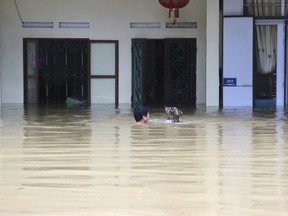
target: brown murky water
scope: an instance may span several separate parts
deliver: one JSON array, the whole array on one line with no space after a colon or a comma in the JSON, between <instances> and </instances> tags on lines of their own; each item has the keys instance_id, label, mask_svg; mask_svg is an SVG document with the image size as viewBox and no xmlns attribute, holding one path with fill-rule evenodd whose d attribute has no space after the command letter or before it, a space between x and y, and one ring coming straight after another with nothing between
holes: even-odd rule
<instances>
[{"instance_id":1,"label":"brown murky water","mask_svg":"<svg viewBox=\"0 0 288 216\"><path fill-rule=\"evenodd\" d=\"M78 215L99 216L183 216L283 216L288 214L288 118L283 110L254 112L249 108L226 109L218 112L217 108L189 110L185 110L180 123L166 123L164 110L152 109L150 114L151 120L149 124L144 126L136 126L128 105L115 112L112 106L94 106L90 108L32 108L25 109L20 105L3 105L1 108L0 137L0 216L23 215L45 215L74 216Z\"/></svg>"}]
</instances>

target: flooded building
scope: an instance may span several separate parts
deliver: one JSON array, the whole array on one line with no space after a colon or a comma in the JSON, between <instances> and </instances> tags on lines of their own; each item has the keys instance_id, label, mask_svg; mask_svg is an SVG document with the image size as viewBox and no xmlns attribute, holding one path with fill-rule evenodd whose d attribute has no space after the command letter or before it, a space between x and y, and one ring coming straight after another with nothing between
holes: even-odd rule
<instances>
[{"instance_id":1,"label":"flooded building","mask_svg":"<svg viewBox=\"0 0 288 216\"><path fill-rule=\"evenodd\" d=\"M138 0L105 1L105 0L80 2L76 0L71 1L65 0L54 2L29 0L25 1L9 1L3 0L1 4L1 29L0 33L1 47L1 99L2 103L51 104L63 103L68 98L78 99L93 104L112 103L116 105L129 103L137 98L136 94L139 88L143 89L141 100L157 104L163 96L166 101L173 102L172 95L187 104L204 104L217 106L219 102L219 65L218 57L219 29L219 1L191 1L184 7L179 9L179 17L174 24L174 18L169 16L169 9L161 5L159 1L151 0L146 1ZM134 75L139 78L139 72L143 73L143 79L140 86L136 83ZM188 70L186 77L178 76L179 66L181 74ZM177 81L181 83L181 87L170 84ZM167 76L162 76L164 70L169 72ZM169 56L163 54L171 49ZM206 14L206 10L210 10L208 18ZM175 66L175 61L182 62ZM141 60L141 68L138 67Z\"/></svg>"},{"instance_id":2,"label":"flooded building","mask_svg":"<svg viewBox=\"0 0 288 216\"><path fill-rule=\"evenodd\" d=\"M268 215L283 216L288 214L288 172L287 79L287 33L285 20L288 4L287 0L181 0L177 1L154 0L0 0L0 170L0 215L7 216L57 215L130 216L178 216L182 215L253 216ZM150 109L150 118L147 125L134 125L133 108L140 104L146 104ZM178 123L167 122L164 106L177 106L183 112Z\"/></svg>"}]
</instances>

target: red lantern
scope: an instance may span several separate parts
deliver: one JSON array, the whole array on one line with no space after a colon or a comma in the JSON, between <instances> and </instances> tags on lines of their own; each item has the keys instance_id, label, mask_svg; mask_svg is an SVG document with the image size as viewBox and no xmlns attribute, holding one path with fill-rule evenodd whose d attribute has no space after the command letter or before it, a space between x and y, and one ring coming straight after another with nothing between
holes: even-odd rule
<instances>
[{"instance_id":1,"label":"red lantern","mask_svg":"<svg viewBox=\"0 0 288 216\"><path fill-rule=\"evenodd\" d=\"M171 13L174 12L174 18L173 23L175 23L177 18L179 18L179 9L185 7L189 2L189 0L159 0L159 3L163 6L169 9L169 18L171 17Z\"/></svg>"}]
</instances>

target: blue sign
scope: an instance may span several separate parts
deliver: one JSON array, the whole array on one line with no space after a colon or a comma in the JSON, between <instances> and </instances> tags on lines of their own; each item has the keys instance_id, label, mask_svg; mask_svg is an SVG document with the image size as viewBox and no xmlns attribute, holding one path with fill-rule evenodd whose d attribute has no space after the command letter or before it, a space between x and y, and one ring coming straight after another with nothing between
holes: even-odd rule
<instances>
[{"instance_id":1,"label":"blue sign","mask_svg":"<svg viewBox=\"0 0 288 216\"><path fill-rule=\"evenodd\" d=\"M223 86L237 86L237 78L224 78L223 81Z\"/></svg>"}]
</instances>

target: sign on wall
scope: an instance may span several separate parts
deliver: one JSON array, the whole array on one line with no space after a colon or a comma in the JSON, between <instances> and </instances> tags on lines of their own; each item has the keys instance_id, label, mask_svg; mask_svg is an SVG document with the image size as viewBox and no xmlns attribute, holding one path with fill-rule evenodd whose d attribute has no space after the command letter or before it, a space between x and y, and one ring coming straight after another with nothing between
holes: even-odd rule
<instances>
[{"instance_id":1,"label":"sign on wall","mask_svg":"<svg viewBox=\"0 0 288 216\"><path fill-rule=\"evenodd\" d=\"M223 78L223 86L231 86L229 87L233 86L237 86L237 78Z\"/></svg>"},{"instance_id":2,"label":"sign on wall","mask_svg":"<svg viewBox=\"0 0 288 216\"><path fill-rule=\"evenodd\" d=\"M252 17L225 17L223 25L223 106L253 106L253 22L254 22ZM234 98L237 97L237 100Z\"/></svg>"}]
</instances>

